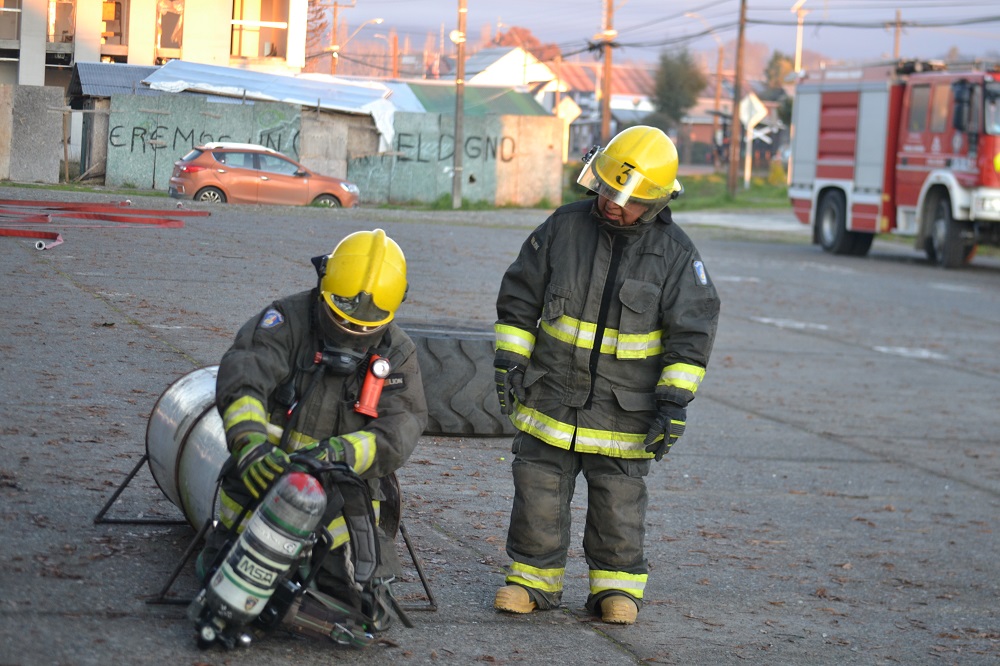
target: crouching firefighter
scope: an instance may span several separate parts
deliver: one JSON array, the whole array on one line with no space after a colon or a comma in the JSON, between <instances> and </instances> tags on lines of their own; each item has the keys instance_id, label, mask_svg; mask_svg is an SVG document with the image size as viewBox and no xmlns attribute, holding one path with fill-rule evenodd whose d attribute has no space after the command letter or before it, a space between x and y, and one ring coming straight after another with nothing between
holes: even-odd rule
<instances>
[{"instance_id":1,"label":"crouching firefighter","mask_svg":"<svg viewBox=\"0 0 1000 666\"><path fill-rule=\"evenodd\" d=\"M407 292L405 259L400 247L380 229L349 234L330 254L312 259L318 275L318 287L277 300L245 324L220 362L215 399L223 421L230 456L220 475L219 519L197 559L196 572L204 587L189 609L203 648L217 641L227 647L250 642L242 627L282 628L347 644L364 645L388 625L391 608L408 625L387 584L401 569L392 539L398 524L398 489L394 473L407 461L427 423L427 409L414 343L392 320Z\"/></svg>"}]
</instances>

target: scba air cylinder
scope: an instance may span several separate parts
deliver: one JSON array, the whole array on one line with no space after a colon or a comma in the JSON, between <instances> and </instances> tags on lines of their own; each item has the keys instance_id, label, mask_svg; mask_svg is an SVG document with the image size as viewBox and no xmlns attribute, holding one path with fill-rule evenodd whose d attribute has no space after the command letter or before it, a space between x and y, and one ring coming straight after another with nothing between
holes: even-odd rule
<instances>
[{"instance_id":1,"label":"scba air cylinder","mask_svg":"<svg viewBox=\"0 0 1000 666\"><path fill-rule=\"evenodd\" d=\"M196 624L200 645L207 646L218 639L228 647L242 641L242 628L258 617L272 596L278 584L291 568L314 543L314 533L326 508L326 495L320 483L310 474L292 471L279 479L250 518L243 532L206 586L189 608L189 616Z\"/></svg>"}]
</instances>

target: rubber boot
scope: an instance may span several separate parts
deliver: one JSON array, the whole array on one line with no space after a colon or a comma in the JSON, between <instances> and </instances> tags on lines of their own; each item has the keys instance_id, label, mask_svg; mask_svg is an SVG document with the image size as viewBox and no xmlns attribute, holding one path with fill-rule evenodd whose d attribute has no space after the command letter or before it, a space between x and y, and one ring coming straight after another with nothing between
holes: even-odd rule
<instances>
[{"instance_id":1,"label":"rubber boot","mask_svg":"<svg viewBox=\"0 0 1000 666\"><path fill-rule=\"evenodd\" d=\"M634 624L636 619L638 610L636 604L629 598L623 595L617 594L606 597L600 601L603 622L613 624L623 624L627 625Z\"/></svg>"},{"instance_id":2,"label":"rubber boot","mask_svg":"<svg viewBox=\"0 0 1000 666\"><path fill-rule=\"evenodd\" d=\"M530 613L536 609L537 605L531 598L527 590L519 585L507 585L497 591L495 597L494 608L498 610L514 613L525 614Z\"/></svg>"}]
</instances>

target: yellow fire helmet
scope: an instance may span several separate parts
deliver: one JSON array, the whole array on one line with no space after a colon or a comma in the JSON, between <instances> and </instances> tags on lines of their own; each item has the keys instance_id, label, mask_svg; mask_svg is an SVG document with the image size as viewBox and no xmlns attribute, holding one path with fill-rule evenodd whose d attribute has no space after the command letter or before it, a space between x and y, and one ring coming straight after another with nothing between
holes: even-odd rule
<instances>
[{"instance_id":1,"label":"yellow fire helmet","mask_svg":"<svg viewBox=\"0 0 1000 666\"><path fill-rule=\"evenodd\" d=\"M324 258L320 272L320 291L323 299L339 322L358 332L370 331L389 322L404 299L407 289L405 256L399 246L380 229L361 231L350 234L340 241L331 254Z\"/></svg>"},{"instance_id":2,"label":"yellow fire helmet","mask_svg":"<svg viewBox=\"0 0 1000 666\"><path fill-rule=\"evenodd\" d=\"M645 221L651 220L673 199L684 190L676 177L678 169L678 153L671 139L660 129L647 126L634 126L621 131L604 148L596 147L584 159L586 163L577 180L580 185L624 208L628 203L639 203L647 208L639 217Z\"/></svg>"}]
</instances>

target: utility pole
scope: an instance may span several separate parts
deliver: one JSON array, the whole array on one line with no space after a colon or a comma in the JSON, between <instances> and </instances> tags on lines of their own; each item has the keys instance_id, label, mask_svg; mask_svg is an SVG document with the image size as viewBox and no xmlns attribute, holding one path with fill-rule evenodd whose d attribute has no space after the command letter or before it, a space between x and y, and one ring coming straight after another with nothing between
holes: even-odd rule
<instances>
[{"instance_id":1,"label":"utility pole","mask_svg":"<svg viewBox=\"0 0 1000 666\"><path fill-rule=\"evenodd\" d=\"M399 50L398 35L394 30L391 34L391 45L390 50L392 62L391 63L391 75L393 79L399 79Z\"/></svg>"},{"instance_id":2,"label":"utility pole","mask_svg":"<svg viewBox=\"0 0 1000 666\"><path fill-rule=\"evenodd\" d=\"M731 198L735 198L737 187L737 171L742 140L742 128L739 111L742 91L741 90L744 50L744 35L746 23L746 0L740 0L740 13L736 51L733 96L733 105L730 126L730 141L728 154L729 158L727 185L728 194Z\"/></svg>"},{"instance_id":3,"label":"utility pole","mask_svg":"<svg viewBox=\"0 0 1000 666\"><path fill-rule=\"evenodd\" d=\"M898 61L900 57L900 42L902 26L901 17L901 10L897 9L896 12L896 17L894 39L894 59Z\"/></svg>"},{"instance_id":4,"label":"utility pole","mask_svg":"<svg viewBox=\"0 0 1000 666\"><path fill-rule=\"evenodd\" d=\"M463 158L464 142L463 130L464 118L464 89L466 26L467 11L466 0L458 0L458 30L453 35L453 40L457 45L456 92L454 151L452 200L453 209L461 209L462 203Z\"/></svg>"},{"instance_id":5,"label":"utility pole","mask_svg":"<svg viewBox=\"0 0 1000 666\"><path fill-rule=\"evenodd\" d=\"M613 0L604 0L605 8L603 39L603 73L601 87L601 124L600 141L602 146L606 146L610 140L611 102L612 76L612 41L616 35L613 29Z\"/></svg>"},{"instance_id":6,"label":"utility pole","mask_svg":"<svg viewBox=\"0 0 1000 666\"><path fill-rule=\"evenodd\" d=\"M340 43L339 38L339 8L343 6L345 8L352 8L356 7L356 0L353 0L350 5L342 3L335 0L332 5L333 9L332 37L331 42L331 47L339 47ZM334 48L331 57L331 74L336 76L339 57L338 49Z\"/></svg>"},{"instance_id":7,"label":"utility pole","mask_svg":"<svg viewBox=\"0 0 1000 666\"><path fill-rule=\"evenodd\" d=\"M720 125L721 95L724 58L724 49L720 39L718 43L718 57L716 69L716 77L714 97L713 134L712 136L713 148L717 140L721 143ZM715 172L720 171L720 151L713 149L713 159Z\"/></svg>"}]
</instances>

